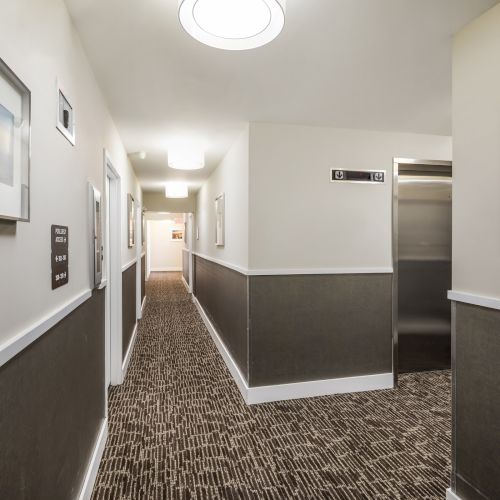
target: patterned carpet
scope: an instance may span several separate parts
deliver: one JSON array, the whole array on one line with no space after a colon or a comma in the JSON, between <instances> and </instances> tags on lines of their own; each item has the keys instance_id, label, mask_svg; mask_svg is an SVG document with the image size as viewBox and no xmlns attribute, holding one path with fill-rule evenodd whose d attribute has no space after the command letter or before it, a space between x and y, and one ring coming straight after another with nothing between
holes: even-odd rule
<instances>
[{"instance_id":1,"label":"patterned carpet","mask_svg":"<svg viewBox=\"0 0 500 500\"><path fill-rule=\"evenodd\" d=\"M154 273L147 286L147 304L125 384L110 391L110 432L92 500L117 499L360 499L443 499L450 480L451 429L450 372L403 375L397 390L299 400L247 407L241 397L186 291L178 273Z\"/></svg>"}]
</instances>

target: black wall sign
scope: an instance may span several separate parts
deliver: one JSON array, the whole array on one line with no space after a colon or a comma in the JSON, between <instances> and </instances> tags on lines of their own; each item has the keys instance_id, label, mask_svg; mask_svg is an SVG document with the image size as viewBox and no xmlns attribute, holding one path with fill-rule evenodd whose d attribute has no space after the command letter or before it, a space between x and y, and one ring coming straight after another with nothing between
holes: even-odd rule
<instances>
[{"instance_id":1,"label":"black wall sign","mask_svg":"<svg viewBox=\"0 0 500 500\"><path fill-rule=\"evenodd\" d=\"M355 171L351 170L335 169L331 169L331 182L353 182L370 183L381 184L385 183L385 171L377 171L363 170Z\"/></svg>"},{"instance_id":2,"label":"black wall sign","mask_svg":"<svg viewBox=\"0 0 500 500\"><path fill-rule=\"evenodd\" d=\"M68 283L69 278L68 265L68 226L51 225L51 249L52 287L53 290Z\"/></svg>"}]
</instances>

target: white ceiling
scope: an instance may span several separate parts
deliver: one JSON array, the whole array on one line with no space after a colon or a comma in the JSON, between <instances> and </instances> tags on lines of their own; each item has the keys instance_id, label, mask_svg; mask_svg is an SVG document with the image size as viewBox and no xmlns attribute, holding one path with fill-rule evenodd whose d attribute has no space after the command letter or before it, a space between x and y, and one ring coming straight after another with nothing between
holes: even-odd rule
<instances>
[{"instance_id":1,"label":"white ceiling","mask_svg":"<svg viewBox=\"0 0 500 500\"><path fill-rule=\"evenodd\" d=\"M206 47L188 36L179 25L177 14L178 0L66 0L69 9L128 152L147 150L148 159L131 158L144 190L157 190L168 179L187 179L195 190L218 163L246 121L319 125L449 135L451 131L451 58L452 34L500 0L287 0L286 26L279 38L265 47L246 52L228 52ZM208 168L197 172L178 172L168 168L166 153L169 142L186 136L201 141L206 145Z\"/></svg>"}]
</instances>

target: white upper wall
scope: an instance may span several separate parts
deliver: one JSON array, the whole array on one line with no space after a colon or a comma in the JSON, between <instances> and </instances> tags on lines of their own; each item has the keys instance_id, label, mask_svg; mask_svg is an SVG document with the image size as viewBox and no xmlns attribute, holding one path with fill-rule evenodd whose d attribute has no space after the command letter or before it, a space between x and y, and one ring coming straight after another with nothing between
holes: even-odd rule
<instances>
[{"instance_id":1,"label":"white upper wall","mask_svg":"<svg viewBox=\"0 0 500 500\"><path fill-rule=\"evenodd\" d=\"M32 94L31 203L31 219L29 223L19 222L15 225L0 222L0 345L59 308L89 288L88 201L87 182L91 181L103 193L103 148L108 150L114 166L121 176L122 194L122 264L130 261L136 256L136 248L128 249L126 234L126 193L131 192L140 203L141 192L118 134L113 124L78 37L62 0L46 0L39 2L28 0L2 1L2 13L0 17L0 56L27 86ZM51 261L50 230L51 224L69 225L69 284L51 291ZM61 81L75 110L76 124L76 147L72 146L55 127L57 78Z\"/></svg>"},{"instance_id":2,"label":"white upper wall","mask_svg":"<svg viewBox=\"0 0 500 500\"><path fill-rule=\"evenodd\" d=\"M179 213L194 213L196 210L196 205L197 193L190 193L187 198L180 198L178 199L165 197L165 191L161 192L143 192L144 207L149 211L156 212L162 212L174 214Z\"/></svg>"},{"instance_id":3,"label":"white upper wall","mask_svg":"<svg viewBox=\"0 0 500 500\"><path fill-rule=\"evenodd\" d=\"M151 271L182 271L182 254L184 246L184 240L172 241L171 236L171 229L184 230L186 225L177 223L169 219L163 220L148 220L150 244L150 261Z\"/></svg>"},{"instance_id":4,"label":"white upper wall","mask_svg":"<svg viewBox=\"0 0 500 500\"><path fill-rule=\"evenodd\" d=\"M392 268L392 166L394 157L439 160L451 160L451 137L388 132L381 132L315 127L251 123L250 128L250 176L249 267L253 270L321 269L326 270L383 270ZM330 171L332 167L350 169L384 169L387 173L386 185L344 184L330 183Z\"/></svg>"},{"instance_id":5,"label":"white upper wall","mask_svg":"<svg viewBox=\"0 0 500 500\"><path fill-rule=\"evenodd\" d=\"M198 193L195 225L199 228L199 239L195 241L195 251L206 256L223 261L228 264L246 269L248 265L248 212L249 160L249 132L247 126L244 131L234 143L220 164L201 188ZM225 247L215 247L215 198L224 193L225 195Z\"/></svg>"},{"instance_id":6,"label":"white upper wall","mask_svg":"<svg viewBox=\"0 0 500 500\"><path fill-rule=\"evenodd\" d=\"M500 298L500 67L498 63L500 51L500 5L492 9L463 30L456 38L454 48L453 91L454 190L453 197L453 290Z\"/></svg>"}]
</instances>

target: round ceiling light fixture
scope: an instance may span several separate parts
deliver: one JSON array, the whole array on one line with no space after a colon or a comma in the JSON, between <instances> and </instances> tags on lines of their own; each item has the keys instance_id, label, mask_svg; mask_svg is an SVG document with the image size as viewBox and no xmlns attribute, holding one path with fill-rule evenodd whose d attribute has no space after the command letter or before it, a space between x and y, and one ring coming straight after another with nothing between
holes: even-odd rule
<instances>
[{"instance_id":1,"label":"round ceiling light fixture","mask_svg":"<svg viewBox=\"0 0 500 500\"><path fill-rule=\"evenodd\" d=\"M204 168L205 164L205 154L203 149L194 144L185 141L183 142L178 142L170 146L168 150L168 165L170 168L182 170L196 170Z\"/></svg>"},{"instance_id":2,"label":"round ceiling light fixture","mask_svg":"<svg viewBox=\"0 0 500 500\"><path fill-rule=\"evenodd\" d=\"M182 26L193 38L211 47L228 50L247 50L262 46L270 42L278 36L284 27L285 17L285 0L179 0L179 18Z\"/></svg>"}]
</instances>

